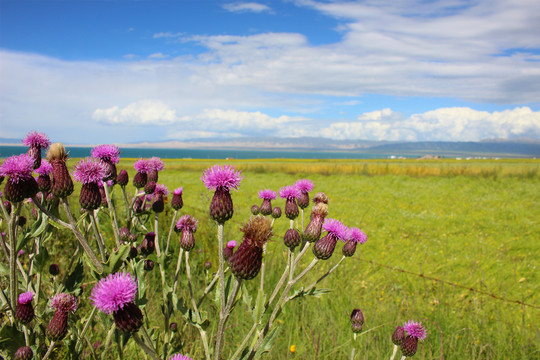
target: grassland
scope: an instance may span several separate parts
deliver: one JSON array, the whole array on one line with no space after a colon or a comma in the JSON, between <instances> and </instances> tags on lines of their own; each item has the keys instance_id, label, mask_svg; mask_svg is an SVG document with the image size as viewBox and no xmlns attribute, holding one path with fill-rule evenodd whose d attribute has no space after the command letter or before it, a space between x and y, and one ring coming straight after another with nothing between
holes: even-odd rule
<instances>
[{"instance_id":1,"label":"grassland","mask_svg":"<svg viewBox=\"0 0 540 360\"><path fill-rule=\"evenodd\" d=\"M391 335L396 326L410 319L422 321L430 333L416 355L415 359L538 359L540 353L540 160L489 160L459 161L375 160L361 161L229 160L246 175L238 192L234 192L235 216L225 226L225 240L240 239L238 228L249 216L251 204L261 204L256 192L265 188L276 190L301 178L311 179L315 184L314 192L325 192L330 199L329 217L339 219L347 225L361 227L370 237L352 258L348 259L329 277L320 286L334 291L320 298L306 298L294 301L287 306L280 318L282 329L267 359L349 359L352 347L356 347L357 359L389 359L392 351ZM200 227L196 234L197 245L193 257L195 270L202 274L201 264L208 260L217 265L215 226L206 216L211 195L198 178L207 166L224 161L198 160L166 160L166 168L160 175L160 182L172 189L183 186L185 207L180 211L200 218ZM270 284L277 282L285 263L285 248L281 240L289 221L283 218L276 222L274 240L268 247L266 280ZM225 354L230 353L251 324L251 316L244 311L241 301L230 318ZM348 318L353 308L361 308L366 319L365 331L354 344ZM196 332L187 327L175 341L184 342L184 352L196 358L201 355ZM341 252L339 246L332 258L319 264L304 282L310 283L339 260ZM133 176L132 160L126 159L119 164ZM259 281L258 277L246 286L254 290ZM164 230L168 228L170 214L163 222ZM289 352L290 345L296 345L296 354ZM283 200L275 200L274 205L283 206ZM301 220L294 225L301 229ZM309 211L303 216L307 222Z\"/></svg>"}]
</instances>

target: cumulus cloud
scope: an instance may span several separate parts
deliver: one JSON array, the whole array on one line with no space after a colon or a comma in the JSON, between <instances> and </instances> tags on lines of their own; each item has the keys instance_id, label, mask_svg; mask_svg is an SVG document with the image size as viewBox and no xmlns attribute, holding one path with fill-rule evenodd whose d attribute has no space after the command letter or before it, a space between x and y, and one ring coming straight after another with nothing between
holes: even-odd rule
<instances>
[{"instance_id":1,"label":"cumulus cloud","mask_svg":"<svg viewBox=\"0 0 540 360\"><path fill-rule=\"evenodd\" d=\"M254 2L236 2L232 3L223 4L223 8L231 12L251 12L258 13L267 12L271 12L271 8L266 5Z\"/></svg>"},{"instance_id":2,"label":"cumulus cloud","mask_svg":"<svg viewBox=\"0 0 540 360\"><path fill-rule=\"evenodd\" d=\"M534 112L528 107L519 107L514 109L497 112L478 111L467 107L454 107L450 108L442 108L422 113L413 114L407 117L400 113L387 108L382 110L366 113L359 115L356 121L344 122L335 122L320 130L319 134L324 137L339 139L401 140L410 141L476 141L493 138L518 138L523 137L540 138L540 112Z\"/></svg>"},{"instance_id":3,"label":"cumulus cloud","mask_svg":"<svg viewBox=\"0 0 540 360\"><path fill-rule=\"evenodd\" d=\"M177 120L176 111L163 102L156 100L142 100L130 104L122 108L115 106L105 109L97 109L93 112L92 117L95 120L99 122L111 124L134 125L162 125L171 124Z\"/></svg>"}]
</instances>

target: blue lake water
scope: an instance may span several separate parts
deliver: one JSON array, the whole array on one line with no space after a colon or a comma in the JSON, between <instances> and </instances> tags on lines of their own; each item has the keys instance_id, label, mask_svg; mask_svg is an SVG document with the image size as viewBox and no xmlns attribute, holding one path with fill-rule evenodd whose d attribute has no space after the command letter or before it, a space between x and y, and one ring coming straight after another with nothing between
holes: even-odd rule
<instances>
[{"instance_id":1,"label":"blue lake water","mask_svg":"<svg viewBox=\"0 0 540 360\"><path fill-rule=\"evenodd\" d=\"M334 152L312 151L248 150L239 150L225 149L221 150L211 149L171 149L149 148L120 148L122 158L149 158L153 156L168 159L182 159L186 158L199 159L224 159L228 158L239 159L313 159L378 159L387 158L389 155L354 152ZM27 148L23 146L0 146L0 158L3 158L24 153ZM70 156L76 158L90 156L91 147L75 147L65 146Z\"/></svg>"}]
</instances>

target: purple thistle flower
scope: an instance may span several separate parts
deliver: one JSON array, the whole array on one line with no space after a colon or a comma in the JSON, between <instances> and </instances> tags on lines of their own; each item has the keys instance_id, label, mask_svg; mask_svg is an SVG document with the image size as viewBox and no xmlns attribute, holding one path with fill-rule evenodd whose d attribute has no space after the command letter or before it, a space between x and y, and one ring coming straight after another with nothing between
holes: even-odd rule
<instances>
[{"instance_id":1,"label":"purple thistle flower","mask_svg":"<svg viewBox=\"0 0 540 360\"><path fill-rule=\"evenodd\" d=\"M183 191L183 189L184 188L180 187L178 188L173 191L173 195L182 195Z\"/></svg>"},{"instance_id":2,"label":"purple thistle flower","mask_svg":"<svg viewBox=\"0 0 540 360\"><path fill-rule=\"evenodd\" d=\"M154 195L159 196L167 196L169 192L167 187L165 185L161 184L156 184L156 186L154 190Z\"/></svg>"},{"instance_id":3,"label":"purple thistle flower","mask_svg":"<svg viewBox=\"0 0 540 360\"><path fill-rule=\"evenodd\" d=\"M39 168L35 170L36 173L40 175L48 175L50 174L52 170L52 166L47 160L43 159Z\"/></svg>"},{"instance_id":4,"label":"purple thistle flower","mask_svg":"<svg viewBox=\"0 0 540 360\"><path fill-rule=\"evenodd\" d=\"M30 303L33 299L34 294L32 291L28 291L30 292L21 293L18 298L18 304L25 304Z\"/></svg>"},{"instance_id":5,"label":"purple thistle flower","mask_svg":"<svg viewBox=\"0 0 540 360\"><path fill-rule=\"evenodd\" d=\"M35 131L31 131L33 132L28 133L26 137L22 141L25 146L32 147L32 146L41 148L45 148L49 147L51 143L48 138L44 133L40 133Z\"/></svg>"},{"instance_id":6,"label":"purple thistle flower","mask_svg":"<svg viewBox=\"0 0 540 360\"><path fill-rule=\"evenodd\" d=\"M167 360L193 360L193 359L187 356L178 353L173 355Z\"/></svg>"},{"instance_id":7,"label":"purple thistle flower","mask_svg":"<svg viewBox=\"0 0 540 360\"><path fill-rule=\"evenodd\" d=\"M178 221L176 225L176 228L180 231L182 231L187 230L185 231L195 232L197 228L198 222L198 220L193 217L189 215L183 215Z\"/></svg>"},{"instance_id":8,"label":"purple thistle flower","mask_svg":"<svg viewBox=\"0 0 540 360\"><path fill-rule=\"evenodd\" d=\"M415 322L411 320L411 321L404 323L403 327L408 336L415 338L421 341L425 339L427 334L427 332L425 328L421 325L421 322Z\"/></svg>"},{"instance_id":9,"label":"purple thistle flower","mask_svg":"<svg viewBox=\"0 0 540 360\"><path fill-rule=\"evenodd\" d=\"M120 161L120 149L115 145L98 145L91 150L91 156L98 159L116 164Z\"/></svg>"},{"instance_id":10,"label":"purple thistle flower","mask_svg":"<svg viewBox=\"0 0 540 360\"><path fill-rule=\"evenodd\" d=\"M367 236L363 231L356 227L351 227L349 230L349 234L348 239L353 242L356 243L362 244L366 242L367 240Z\"/></svg>"},{"instance_id":11,"label":"purple thistle flower","mask_svg":"<svg viewBox=\"0 0 540 360\"><path fill-rule=\"evenodd\" d=\"M73 177L78 181L84 184L95 183L101 183L103 177L105 176L106 170L102 163L97 159L89 157L82 159L75 165L74 170Z\"/></svg>"},{"instance_id":12,"label":"purple thistle flower","mask_svg":"<svg viewBox=\"0 0 540 360\"><path fill-rule=\"evenodd\" d=\"M281 198L286 199L298 198L301 194L299 189L297 187L290 185L282 187L279 191L279 194Z\"/></svg>"},{"instance_id":13,"label":"purple thistle flower","mask_svg":"<svg viewBox=\"0 0 540 360\"><path fill-rule=\"evenodd\" d=\"M133 303L137 289L137 283L130 273L114 273L100 280L98 284L93 288L90 298L92 304L105 314L110 314L119 310L129 303Z\"/></svg>"},{"instance_id":14,"label":"purple thistle flower","mask_svg":"<svg viewBox=\"0 0 540 360\"><path fill-rule=\"evenodd\" d=\"M343 224L338 220L327 218L324 222L322 228L326 231L331 235L340 240L345 241L347 240L349 233L349 229Z\"/></svg>"},{"instance_id":15,"label":"purple thistle flower","mask_svg":"<svg viewBox=\"0 0 540 360\"><path fill-rule=\"evenodd\" d=\"M228 191L233 188L237 190L240 182L245 176L242 176L240 171L235 171L234 166L228 165L218 166L220 165L215 165L210 168L206 169L201 177L201 179L208 190L215 190L219 188L222 188Z\"/></svg>"},{"instance_id":16,"label":"purple thistle flower","mask_svg":"<svg viewBox=\"0 0 540 360\"><path fill-rule=\"evenodd\" d=\"M151 169L151 167L149 161L146 159L138 159L134 164L134 169L141 173L148 173Z\"/></svg>"},{"instance_id":17,"label":"purple thistle flower","mask_svg":"<svg viewBox=\"0 0 540 360\"><path fill-rule=\"evenodd\" d=\"M226 245L226 247L230 249L234 249L237 245L237 242L234 240L229 241Z\"/></svg>"},{"instance_id":18,"label":"purple thistle flower","mask_svg":"<svg viewBox=\"0 0 540 360\"><path fill-rule=\"evenodd\" d=\"M258 194L259 198L265 200L272 200L276 199L277 195L275 191L268 189L263 189L265 190L260 190Z\"/></svg>"},{"instance_id":19,"label":"purple thistle flower","mask_svg":"<svg viewBox=\"0 0 540 360\"><path fill-rule=\"evenodd\" d=\"M67 293L59 293L52 298L50 303L50 307L58 311L74 313L77 309L78 305L77 304L77 299L73 296Z\"/></svg>"},{"instance_id":20,"label":"purple thistle flower","mask_svg":"<svg viewBox=\"0 0 540 360\"><path fill-rule=\"evenodd\" d=\"M11 183L19 183L20 180L24 180L29 179L32 175L34 161L33 158L26 154L20 154L22 155L13 156L6 158L2 165L0 167L0 175L4 176L8 176Z\"/></svg>"},{"instance_id":21,"label":"purple thistle flower","mask_svg":"<svg viewBox=\"0 0 540 360\"><path fill-rule=\"evenodd\" d=\"M302 179L295 182L294 186L297 187L301 192L305 193L313 190L314 186L313 182L310 180L306 179Z\"/></svg>"},{"instance_id":22,"label":"purple thistle flower","mask_svg":"<svg viewBox=\"0 0 540 360\"><path fill-rule=\"evenodd\" d=\"M164 162L158 157L153 157L148 160L150 168L150 170L161 171L164 169Z\"/></svg>"}]
</instances>

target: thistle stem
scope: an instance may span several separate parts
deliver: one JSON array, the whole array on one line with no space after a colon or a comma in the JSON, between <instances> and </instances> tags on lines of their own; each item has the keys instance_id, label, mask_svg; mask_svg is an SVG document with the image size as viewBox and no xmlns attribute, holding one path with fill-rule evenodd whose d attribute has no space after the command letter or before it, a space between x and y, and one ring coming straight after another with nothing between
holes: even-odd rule
<instances>
[{"instance_id":1,"label":"thistle stem","mask_svg":"<svg viewBox=\"0 0 540 360\"><path fill-rule=\"evenodd\" d=\"M113 205L109 187L106 181L104 181L103 184L105 194L109 212L111 219L113 231L115 238L117 246L120 247L119 231L118 227L116 210L114 206Z\"/></svg>"},{"instance_id":2,"label":"thistle stem","mask_svg":"<svg viewBox=\"0 0 540 360\"><path fill-rule=\"evenodd\" d=\"M94 306L87 320L86 321L84 326L81 332L78 337L76 342L75 349L77 349L77 351L81 351L78 348L83 340L91 322L97 310L97 307Z\"/></svg>"},{"instance_id":3,"label":"thistle stem","mask_svg":"<svg viewBox=\"0 0 540 360\"><path fill-rule=\"evenodd\" d=\"M8 228L10 244L9 264L10 278L10 300L12 308L15 309L17 304L18 289L17 270L17 253L16 249L17 245L16 236L16 227L17 219L20 213L21 207L21 202L17 202L15 210L12 213L8 224Z\"/></svg>"},{"instance_id":4,"label":"thistle stem","mask_svg":"<svg viewBox=\"0 0 540 360\"><path fill-rule=\"evenodd\" d=\"M47 351L43 357L42 360L47 360L50 355L54 347L55 343L55 341L51 341L51 342Z\"/></svg>"},{"instance_id":5,"label":"thistle stem","mask_svg":"<svg viewBox=\"0 0 540 360\"><path fill-rule=\"evenodd\" d=\"M96 223L95 213L95 209L94 211L90 212L90 217L91 223L95 236L98 247L102 259L102 263L106 261L106 256L104 248L104 241L102 237L98 227Z\"/></svg>"},{"instance_id":6,"label":"thistle stem","mask_svg":"<svg viewBox=\"0 0 540 360\"><path fill-rule=\"evenodd\" d=\"M315 282L309 286L303 291L308 292L313 288L320 282L333 272L342 262L346 257L345 256L341 256L343 257L329 270Z\"/></svg>"},{"instance_id":7,"label":"thistle stem","mask_svg":"<svg viewBox=\"0 0 540 360\"><path fill-rule=\"evenodd\" d=\"M393 350L392 356L391 356L390 360L394 360L395 357L399 348L398 345L394 345Z\"/></svg>"},{"instance_id":8,"label":"thistle stem","mask_svg":"<svg viewBox=\"0 0 540 360\"><path fill-rule=\"evenodd\" d=\"M168 253L169 245L170 244L170 240L174 227L177 214L178 214L178 210L175 210L171 223L170 229L168 235L165 250L165 257Z\"/></svg>"},{"instance_id":9,"label":"thistle stem","mask_svg":"<svg viewBox=\"0 0 540 360\"><path fill-rule=\"evenodd\" d=\"M236 277L234 283L233 288L227 302L223 318L220 318L220 321L218 325L218 329L216 335L217 336L215 352L216 354L220 354L222 350L224 339L224 332L226 323L230 315L231 310L235 299L238 293L242 280L237 278ZM221 357L217 357L214 359L219 360Z\"/></svg>"},{"instance_id":10,"label":"thistle stem","mask_svg":"<svg viewBox=\"0 0 540 360\"><path fill-rule=\"evenodd\" d=\"M405 360L406 358L406 356L402 356L400 360Z\"/></svg>"},{"instance_id":11,"label":"thistle stem","mask_svg":"<svg viewBox=\"0 0 540 360\"><path fill-rule=\"evenodd\" d=\"M160 214L156 213L154 219L154 226L155 240L156 254L158 258L158 260L161 256L161 252L159 242L159 215Z\"/></svg>"},{"instance_id":12,"label":"thistle stem","mask_svg":"<svg viewBox=\"0 0 540 360\"><path fill-rule=\"evenodd\" d=\"M155 351L148 346L140 337L138 334L139 333L133 333L132 336L134 340L145 353L155 360L158 360L158 357L156 355Z\"/></svg>"},{"instance_id":13,"label":"thistle stem","mask_svg":"<svg viewBox=\"0 0 540 360\"><path fill-rule=\"evenodd\" d=\"M182 260L183 252L184 251L181 247L179 250L179 255L177 260L177 264L175 272L175 274L173 282L173 294L175 294L177 289L178 281Z\"/></svg>"},{"instance_id":14,"label":"thistle stem","mask_svg":"<svg viewBox=\"0 0 540 360\"><path fill-rule=\"evenodd\" d=\"M223 237L223 231L224 223L218 223L218 247L219 263L218 274L219 280L220 302L219 322L216 343L214 360L220 360L221 356L221 343L223 334L219 334L219 330L225 316L225 283L224 270L225 264L223 253L224 244Z\"/></svg>"}]
</instances>

